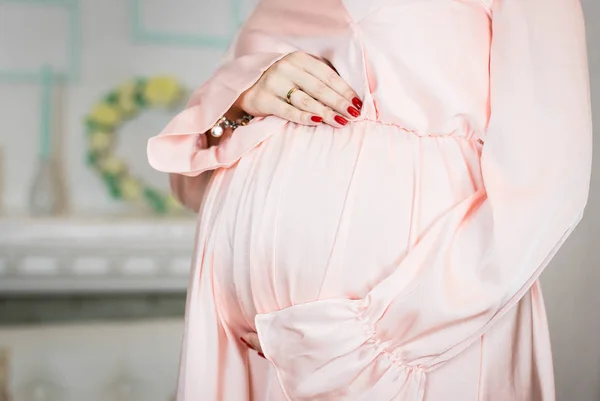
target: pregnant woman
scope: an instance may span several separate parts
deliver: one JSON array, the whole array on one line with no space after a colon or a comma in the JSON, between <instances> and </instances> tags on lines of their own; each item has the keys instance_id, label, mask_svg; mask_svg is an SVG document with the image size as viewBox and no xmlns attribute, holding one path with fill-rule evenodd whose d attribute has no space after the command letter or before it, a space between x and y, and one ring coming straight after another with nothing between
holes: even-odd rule
<instances>
[{"instance_id":1,"label":"pregnant woman","mask_svg":"<svg viewBox=\"0 0 600 401\"><path fill-rule=\"evenodd\" d=\"M174 192L187 206L199 210L199 228L188 296L178 395L178 401L276 401L332 400L385 401L550 401L554 399L553 369L546 318L538 276L580 220L587 200L591 160L591 124L583 18L578 0L263 0L239 33L220 69L194 93L188 107L148 144L149 163L158 170L170 173Z\"/></svg>"}]
</instances>

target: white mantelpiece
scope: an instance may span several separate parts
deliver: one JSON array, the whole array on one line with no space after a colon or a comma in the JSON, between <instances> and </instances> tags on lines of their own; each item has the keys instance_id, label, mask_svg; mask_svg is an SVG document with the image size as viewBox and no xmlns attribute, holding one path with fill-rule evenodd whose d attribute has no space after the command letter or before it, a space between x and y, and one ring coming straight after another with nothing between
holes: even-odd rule
<instances>
[{"instance_id":1,"label":"white mantelpiece","mask_svg":"<svg viewBox=\"0 0 600 401\"><path fill-rule=\"evenodd\" d=\"M143 292L186 291L195 231L195 222L192 216L187 220L67 219L0 219L0 294L19 293L113 292Z\"/></svg>"}]
</instances>

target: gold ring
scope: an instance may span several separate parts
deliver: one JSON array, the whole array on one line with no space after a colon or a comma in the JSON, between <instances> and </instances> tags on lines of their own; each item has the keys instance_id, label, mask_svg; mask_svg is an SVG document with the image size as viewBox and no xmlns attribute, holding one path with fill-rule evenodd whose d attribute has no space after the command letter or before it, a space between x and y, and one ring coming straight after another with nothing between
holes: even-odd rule
<instances>
[{"instance_id":1,"label":"gold ring","mask_svg":"<svg viewBox=\"0 0 600 401\"><path fill-rule=\"evenodd\" d=\"M288 92L286 96L287 103L291 105L292 104L291 100L291 96L293 95L295 91L299 89L298 87L292 87Z\"/></svg>"}]
</instances>

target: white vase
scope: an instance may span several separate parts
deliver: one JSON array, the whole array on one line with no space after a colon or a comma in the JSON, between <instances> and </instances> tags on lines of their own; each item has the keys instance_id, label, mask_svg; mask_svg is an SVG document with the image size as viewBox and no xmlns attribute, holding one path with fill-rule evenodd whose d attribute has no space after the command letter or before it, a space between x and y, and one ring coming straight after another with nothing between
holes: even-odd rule
<instances>
[{"instance_id":1,"label":"white vase","mask_svg":"<svg viewBox=\"0 0 600 401\"><path fill-rule=\"evenodd\" d=\"M57 214L61 211L63 204L62 184L57 165L52 158L45 159L41 158L38 163L38 168L31 187L29 201L30 211L32 215L39 217L44 217L53 216Z\"/></svg>"}]
</instances>

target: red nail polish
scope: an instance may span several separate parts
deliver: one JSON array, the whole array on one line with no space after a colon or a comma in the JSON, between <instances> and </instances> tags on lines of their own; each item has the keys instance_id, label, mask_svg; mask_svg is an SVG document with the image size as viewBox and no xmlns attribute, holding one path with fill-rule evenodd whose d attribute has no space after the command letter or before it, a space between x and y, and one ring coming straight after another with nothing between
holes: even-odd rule
<instances>
[{"instance_id":1,"label":"red nail polish","mask_svg":"<svg viewBox=\"0 0 600 401\"><path fill-rule=\"evenodd\" d=\"M261 352L258 352L258 355L263 358L266 359L265 355Z\"/></svg>"},{"instance_id":2,"label":"red nail polish","mask_svg":"<svg viewBox=\"0 0 600 401\"><path fill-rule=\"evenodd\" d=\"M351 106L347 108L347 110L349 114L356 118L357 117L359 117L360 113L357 109Z\"/></svg>"},{"instance_id":3,"label":"red nail polish","mask_svg":"<svg viewBox=\"0 0 600 401\"><path fill-rule=\"evenodd\" d=\"M322 117L318 116L312 116L311 119L311 121L318 123L322 122Z\"/></svg>"},{"instance_id":4,"label":"red nail polish","mask_svg":"<svg viewBox=\"0 0 600 401\"><path fill-rule=\"evenodd\" d=\"M356 97L352 99L352 101L353 105L360 110L363 106L363 102L358 98Z\"/></svg>"},{"instance_id":5,"label":"red nail polish","mask_svg":"<svg viewBox=\"0 0 600 401\"><path fill-rule=\"evenodd\" d=\"M247 347L251 348L250 344L245 340L244 339L240 337L240 341L244 343Z\"/></svg>"},{"instance_id":6,"label":"red nail polish","mask_svg":"<svg viewBox=\"0 0 600 401\"><path fill-rule=\"evenodd\" d=\"M348 122L349 121L340 116L335 116L334 119L338 124L342 125L346 125Z\"/></svg>"}]
</instances>

